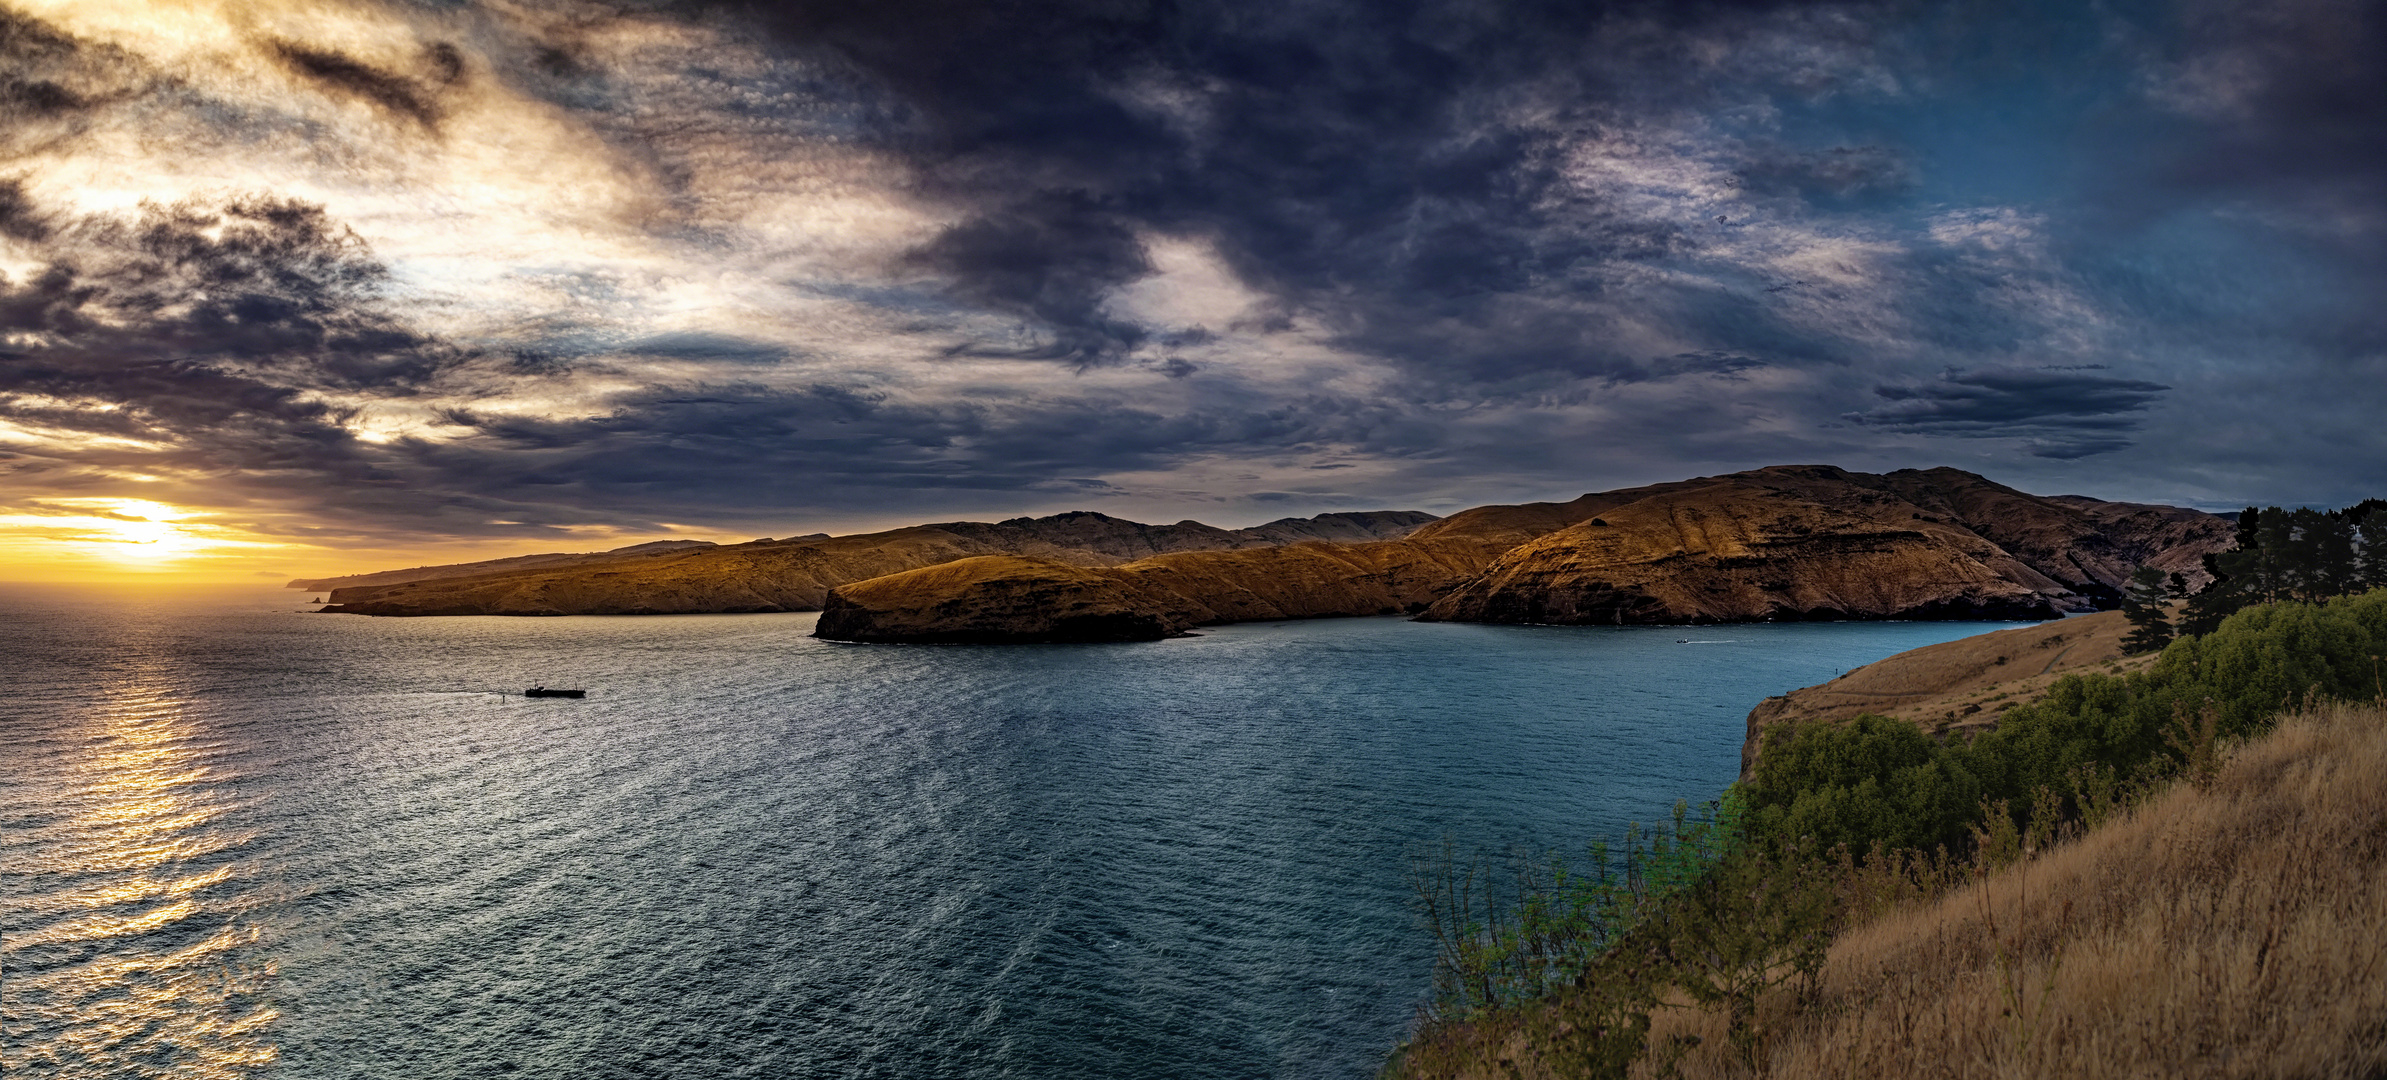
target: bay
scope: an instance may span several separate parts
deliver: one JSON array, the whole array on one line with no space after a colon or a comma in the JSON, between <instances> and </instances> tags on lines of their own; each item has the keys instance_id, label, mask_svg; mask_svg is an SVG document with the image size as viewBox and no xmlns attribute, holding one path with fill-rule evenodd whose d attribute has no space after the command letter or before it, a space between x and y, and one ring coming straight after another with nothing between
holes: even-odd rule
<instances>
[{"instance_id":1,"label":"bay","mask_svg":"<svg viewBox=\"0 0 2387 1080\"><path fill-rule=\"evenodd\" d=\"M301 614L296 593L259 589L170 592L9 586L0 592L0 1062L11 1076L564 1077L1367 1077L1407 1029L1428 989L1432 948L1410 911L1411 862L1448 840L1467 850L1572 848L1717 794L1736 775L1745 714L1758 700L1906 649L2004 627L1985 623L1855 623L1643 628L1490 627L1364 619L1237 625L1147 645L1000 647L864 647L810 639L814 615L395 620ZM524 686L587 687L585 701L523 699Z\"/></svg>"}]
</instances>

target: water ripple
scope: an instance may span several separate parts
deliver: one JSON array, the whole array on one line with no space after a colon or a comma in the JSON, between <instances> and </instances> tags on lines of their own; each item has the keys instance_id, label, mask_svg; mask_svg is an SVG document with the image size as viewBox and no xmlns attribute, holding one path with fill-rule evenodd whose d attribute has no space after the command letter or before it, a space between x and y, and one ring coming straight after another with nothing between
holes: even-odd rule
<instances>
[{"instance_id":1,"label":"water ripple","mask_svg":"<svg viewBox=\"0 0 2387 1080\"><path fill-rule=\"evenodd\" d=\"M0 879L9 915L0 951L0 1064L11 1077L1140 1077L1370 1076L1426 991L1429 954L1408 913L1408 860L1446 835L1487 847L1572 845L1717 789L1735 772L1743 715L1754 700L1899 650L1993 627L1921 623L1757 628L1690 650L1665 631L1471 627L1370 620L1241 626L1150 646L860 649L810 640L811 616L374 620L293 614L283 594L86 602L22 590L1 595L0 722ZM583 702L521 699L532 683L589 686Z\"/></svg>"}]
</instances>

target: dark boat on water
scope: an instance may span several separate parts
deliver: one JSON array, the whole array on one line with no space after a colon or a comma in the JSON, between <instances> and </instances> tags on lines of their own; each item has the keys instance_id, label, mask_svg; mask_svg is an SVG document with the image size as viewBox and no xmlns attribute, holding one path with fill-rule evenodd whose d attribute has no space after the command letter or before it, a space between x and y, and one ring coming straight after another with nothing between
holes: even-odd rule
<instances>
[{"instance_id":1,"label":"dark boat on water","mask_svg":"<svg viewBox=\"0 0 2387 1080\"><path fill-rule=\"evenodd\" d=\"M528 689L524 693L524 697L539 698L584 698L587 691L580 689L552 689L546 688L542 685Z\"/></svg>"}]
</instances>

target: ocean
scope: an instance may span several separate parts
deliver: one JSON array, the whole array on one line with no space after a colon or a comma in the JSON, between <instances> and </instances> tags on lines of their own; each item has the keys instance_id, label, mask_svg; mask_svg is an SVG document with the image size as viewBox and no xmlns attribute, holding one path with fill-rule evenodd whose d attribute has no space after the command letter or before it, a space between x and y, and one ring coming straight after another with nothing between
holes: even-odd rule
<instances>
[{"instance_id":1,"label":"ocean","mask_svg":"<svg viewBox=\"0 0 2387 1080\"><path fill-rule=\"evenodd\" d=\"M1432 944L1412 912L1411 866L1448 842L1463 851L1568 850L1714 796L1736 776L1745 714L1759 700L1900 651L2010 624L1860 623L1634 628L1488 627L1377 618L1235 625L1159 643L1071 646L864 646L812 640L813 615L378 619L301 613L304 595L275 588L162 592L0 585L0 1064L11 1077L977 1077L1368 1078L1407 1030L1429 990ZM586 700L524 699L532 684L588 689Z\"/></svg>"}]
</instances>

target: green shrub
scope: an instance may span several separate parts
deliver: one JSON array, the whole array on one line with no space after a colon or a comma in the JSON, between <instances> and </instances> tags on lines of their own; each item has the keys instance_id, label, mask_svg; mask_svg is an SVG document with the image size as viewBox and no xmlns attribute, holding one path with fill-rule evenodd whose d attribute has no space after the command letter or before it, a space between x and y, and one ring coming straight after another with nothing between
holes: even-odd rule
<instances>
[{"instance_id":1,"label":"green shrub","mask_svg":"<svg viewBox=\"0 0 2387 1080\"><path fill-rule=\"evenodd\" d=\"M2311 700L2387 698L2387 588L2322 604L2280 603L2239 610L2206 635L2176 639L2144 672L2066 676L2037 701L2008 708L1996 730L1943 744L1911 723L1878 716L1771 731L1751 777L1695 815L1679 803L1672 828L1630 829L1619 852L1596 844L1580 870L1559 859L1517 861L1502 875L1479 859L1461 868L1451 849L1417 866L1419 910L1439 941L1435 999L1418 1034L1388 1064L1384 1075L1515 1074L1521 1057L1549 1076L1621 1077L1654 1052L1661 1074L1684 1046L1649 1047L1650 1014L1678 997L1722 1011L1737 1056L1754 1067L1764 1041L1757 1001L1779 986L1813 983L1832 934L1852 919L1912 896L1927 896L2051 840L2062 822L2093 826L2166 777L2209 780L2225 740L2256 734L2282 710Z\"/></svg>"},{"instance_id":2,"label":"green shrub","mask_svg":"<svg viewBox=\"0 0 2387 1080\"><path fill-rule=\"evenodd\" d=\"M1861 852L1880 840L1892 848L1929 849L1973 819L1982 794L1982 782L1914 724L1868 714L1842 725L1810 725L1770 738L1744 800L1751 805L1749 827L1752 835L1783 839L1805 837L1824 849L1841 843Z\"/></svg>"},{"instance_id":3,"label":"green shrub","mask_svg":"<svg viewBox=\"0 0 2387 1080\"><path fill-rule=\"evenodd\" d=\"M1937 742L1909 722L1876 716L1771 732L1744 793L1750 837L1778 843L1801 837L1824 847L1845 843L1852 850L1965 848L1982 805L2041 806L2040 789L2057 792L2056 812L2075 818L2083 811L2079 777L2096 774L2121 783L2141 782L2181 767L2181 719L2213 711L2213 734L2226 740L2255 734L2279 712L2309 700L2362 699L2387 693L2387 588L2318 604L2287 602L2247 608L2229 617L2211 634L2177 639L2144 671L2125 675L2077 674L2060 679L2039 700L2006 710L1997 728L1968 741Z\"/></svg>"}]
</instances>

